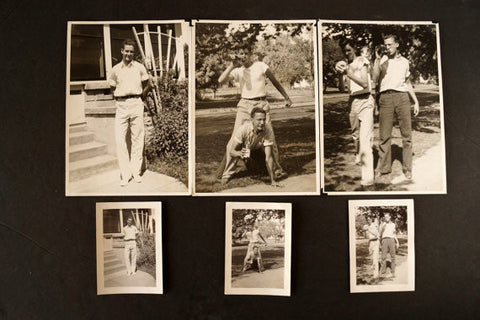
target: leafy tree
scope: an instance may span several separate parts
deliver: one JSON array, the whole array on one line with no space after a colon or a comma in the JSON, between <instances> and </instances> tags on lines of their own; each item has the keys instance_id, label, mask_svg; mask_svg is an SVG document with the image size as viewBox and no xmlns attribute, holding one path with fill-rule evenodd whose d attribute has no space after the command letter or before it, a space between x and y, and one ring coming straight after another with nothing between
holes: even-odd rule
<instances>
[{"instance_id":1,"label":"leafy tree","mask_svg":"<svg viewBox=\"0 0 480 320\"><path fill-rule=\"evenodd\" d=\"M360 232L365 224L367 218L373 219L377 218L382 219L387 212L391 214L392 220L396 225L398 231L407 232L407 206L361 206L357 207L356 218L356 226L357 232Z\"/></svg>"},{"instance_id":2,"label":"leafy tree","mask_svg":"<svg viewBox=\"0 0 480 320\"><path fill-rule=\"evenodd\" d=\"M260 232L266 237L270 237L272 236L276 238L283 236L284 230L285 214L285 210L253 209L235 209L232 213L232 236L234 240L240 240L243 234L247 229L248 226L252 226L255 222L259 223Z\"/></svg>"}]
</instances>

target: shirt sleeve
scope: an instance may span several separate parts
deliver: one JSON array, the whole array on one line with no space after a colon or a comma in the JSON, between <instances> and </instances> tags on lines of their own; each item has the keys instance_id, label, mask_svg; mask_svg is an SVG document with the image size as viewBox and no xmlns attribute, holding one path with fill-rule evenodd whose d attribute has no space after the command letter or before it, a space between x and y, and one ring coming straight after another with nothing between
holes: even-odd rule
<instances>
[{"instance_id":1,"label":"shirt sleeve","mask_svg":"<svg viewBox=\"0 0 480 320\"><path fill-rule=\"evenodd\" d=\"M267 64L262 61L259 62L259 67L260 67L263 73L265 73L269 67Z\"/></svg>"},{"instance_id":2,"label":"shirt sleeve","mask_svg":"<svg viewBox=\"0 0 480 320\"><path fill-rule=\"evenodd\" d=\"M409 63L407 59L405 59L406 68L405 77L406 80L409 80L410 76L409 65Z\"/></svg>"},{"instance_id":3,"label":"shirt sleeve","mask_svg":"<svg viewBox=\"0 0 480 320\"><path fill-rule=\"evenodd\" d=\"M117 77L115 68L113 68L111 72L108 80L108 84L112 87L116 87L117 85Z\"/></svg>"},{"instance_id":4,"label":"shirt sleeve","mask_svg":"<svg viewBox=\"0 0 480 320\"><path fill-rule=\"evenodd\" d=\"M229 77L230 79L235 81L238 82L239 76L239 68L235 68L230 72Z\"/></svg>"},{"instance_id":5,"label":"shirt sleeve","mask_svg":"<svg viewBox=\"0 0 480 320\"><path fill-rule=\"evenodd\" d=\"M144 65L139 63L138 64L140 71L141 80L142 82L148 80L149 78L148 72L147 71Z\"/></svg>"},{"instance_id":6,"label":"shirt sleeve","mask_svg":"<svg viewBox=\"0 0 480 320\"><path fill-rule=\"evenodd\" d=\"M234 134L233 138L235 142L240 143L238 144L242 144L244 143L245 131L243 124L242 126L238 127Z\"/></svg>"}]
</instances>

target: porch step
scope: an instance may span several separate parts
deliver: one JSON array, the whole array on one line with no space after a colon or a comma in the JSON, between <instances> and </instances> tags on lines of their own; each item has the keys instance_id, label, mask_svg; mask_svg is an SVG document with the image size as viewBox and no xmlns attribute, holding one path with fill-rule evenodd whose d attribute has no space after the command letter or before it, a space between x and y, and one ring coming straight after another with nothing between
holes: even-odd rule
<instances>
[{"instance_id":1,"label":"porch step","mask_svg":"<svg viewBox=\"0 0 480 320\"><path fill-rule=\"evenodd\" d=\"M70 163L69 169L70 169L69 175L69 179L71 182L76 181L110 170L117 168L117 160L114 156L107 154L102 154L104 155L94 156L94 157L76 161Z\"/></svg>"},{"instance_id":2,"label":"porch step","mask_svg":"<svg viewBox=\"0 0 480 320\"><path fill-rule=\"evenodd\" d=\"M77 131L79 132L74 132L69 134L69 144L70 146L91 142L94 140L94 133L90 131Z\"/></svg>"},{"instance_id":3,"label":"porch step","mask_svg":"<svg viewBox=\"0 0 480 320\"><path fill-rule=\"evenodd\" d=\"M77 161L86 159L107 154L107 145L105 144L94 141L86 143L83 144L70 146L69 155L69 162L71 163Z\"/></svg>"},{"instance_id":4,"label":"porch step","mask_svg":"<svg viewBox=\"0 0 480 320\"><path fill-rule=\"evenodd\" d=\"M85 123L81 123L81 124L70 125L69 127L69 131L70 135L73 133L84 131L86 131L86 125Z\"/></svg>"}]
</instances>

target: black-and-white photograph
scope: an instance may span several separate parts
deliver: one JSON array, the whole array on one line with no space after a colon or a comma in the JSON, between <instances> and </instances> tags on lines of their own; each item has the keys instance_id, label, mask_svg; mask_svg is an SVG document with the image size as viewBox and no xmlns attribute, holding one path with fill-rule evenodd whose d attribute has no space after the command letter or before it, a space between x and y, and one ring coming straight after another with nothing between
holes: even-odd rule
<instances>
[{"instance_id":1,"label":"black-and-white photograph","mask_svg":"<svg viewBox=\"0 0 480 320\"><path fill-rule=\"evenodd\" d=\"M195 60L195 86L194 116L195 120L195 162L194 193L199 195L266 194L320 194L319 175L317 97L316 27L314 21L200 21L195 24Z\"/></svg>"},{"instance_id":2,"label":"black-and-white photograph","mask_svg":"<svg viewBox=\"0 0 480 320\"><path fill-rule=\"evenodd\" d=\"M226 235L225 258L225 294L240 295L275 295L290 296L291 251L291 203L259 203L237 202L226 202Z\"/></svg>"},{"instance_id":3,"label":"black-and-white photograph","mask_svg":"<svg viewBox=\"0 0 480 320\"><path fill-rule=\"evenodd\" d=\"M106 294L149 293L162 294L163 292L161 225L161 202L107 202L96 204L97 240L97 291L99 295Z\"/></svg>"},{"instance_id":4,"label":"black-and-white photograph","mask_svg":"<svg viewBox=\"0 0 480 320\"><path fill-rule=\"evenodd\" d=\"M189 93L188 65L191 37L191 29L186 22L174 21L118 22L69 22L67 44L66 129L66 196L108 195L187 195L191 193L189 187Z\"/></svg>"},{"instance_id":5,"label":"black-and-white photograph","mask_svg":"<svg viewBox=\"0 0 480 320\"><path fill-rule=\"evenodd\" d=\"M322 21L319 28L320 51L322 62L322 150L323 160L322 188L327 194L359 192L410 194L446 193L446 178L445 145L439 31L439 25L429 22L364 22Z\"/></svg>"},{"instance_id":6,"label":"black-and-white photograph","mask_svg":"<svg viewBox=\"0 0 480 320\"><path fill-rule=\"evenodd\" d=\"M415 275L414 246L414 209L413 200L349 200L350 262L350 288L352 293L359 292L407 291L414 291Z\"/></svg>"}]
</instances>

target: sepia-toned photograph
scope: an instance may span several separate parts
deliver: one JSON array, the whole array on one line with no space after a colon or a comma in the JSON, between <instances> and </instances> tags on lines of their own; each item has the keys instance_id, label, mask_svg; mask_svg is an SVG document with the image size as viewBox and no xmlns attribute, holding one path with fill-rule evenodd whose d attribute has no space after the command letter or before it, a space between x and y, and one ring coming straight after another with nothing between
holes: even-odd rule
<instances>
[{"instance_id":1,"label":"sepia-toned photograph","mask_svg":"<svg viewBox=\"0 0 480 320\"><path fill-rule=\"evenodd\" d=\"M273 295L290 296L291 252L291 203L260 203L238 202L226 202L226 235L225 258L225 294L240 295Z\"/></svg>"},{"instance_id":2,"label":"sepia-toned photograph","mask_svg":"<svg viewBox=\"0 0 480 320\"><path fill-rule=\"evenodd\" d=\"M163 294L162 258L162 231L161 202L107 202L96 204L97 268L97 290L99 295L106 294L148 293Z\"/></svg>"},{"instance_id":3,"label":"sepia-toned photograph","mask_svg":"<svg viewBox=\"0 0 480 320\"><path fill-rule=\"evenodd\" d=\"M361 292L409 291L414 291L415 275L414 246L414 209L413 200L349 200L350 264L350 288L352 293Z\"/></svg>"},{"instance_id":4,"label":"sepia-toned photograph","mask_svg":"<svg viewBox=\"0 0 480 320\"><path fill-rule=\"evenodd\" d=\"M68 22L67 46L66 113L66 196L122 195L189 195L189 93L188 66L191 37L191 29L187 23L179 21L152 21L118 22Z\"/></svg>"},{"instance_id":5,"label":"sepia-toned photograph","mask_svg":"<svg viewBox=\"0 0 480 320\"><path fill-rule=\"evenodd\" d=\"M201 21L194 24L195 47L194 51L195 79L194 90L195 152L194 195L288 194L320 194L318 149L319 143L318 126L316 26L314 21Z\"/></svg>"},{"instance_id":6,"label":"sepia-toned photograph","mask_svg":"<svg viewBox=\"0 0 480 320\"><path fill-rule=\"evenodd\" d=\"M320 53L322 62L322 97L321 101L322 129L322 189L327 194L354 193L441 194L447 191L446 176L444 123L440 52L439 25L429 22L362 22L322 21L319 28Z\"/></svg>"}]
</instances>

